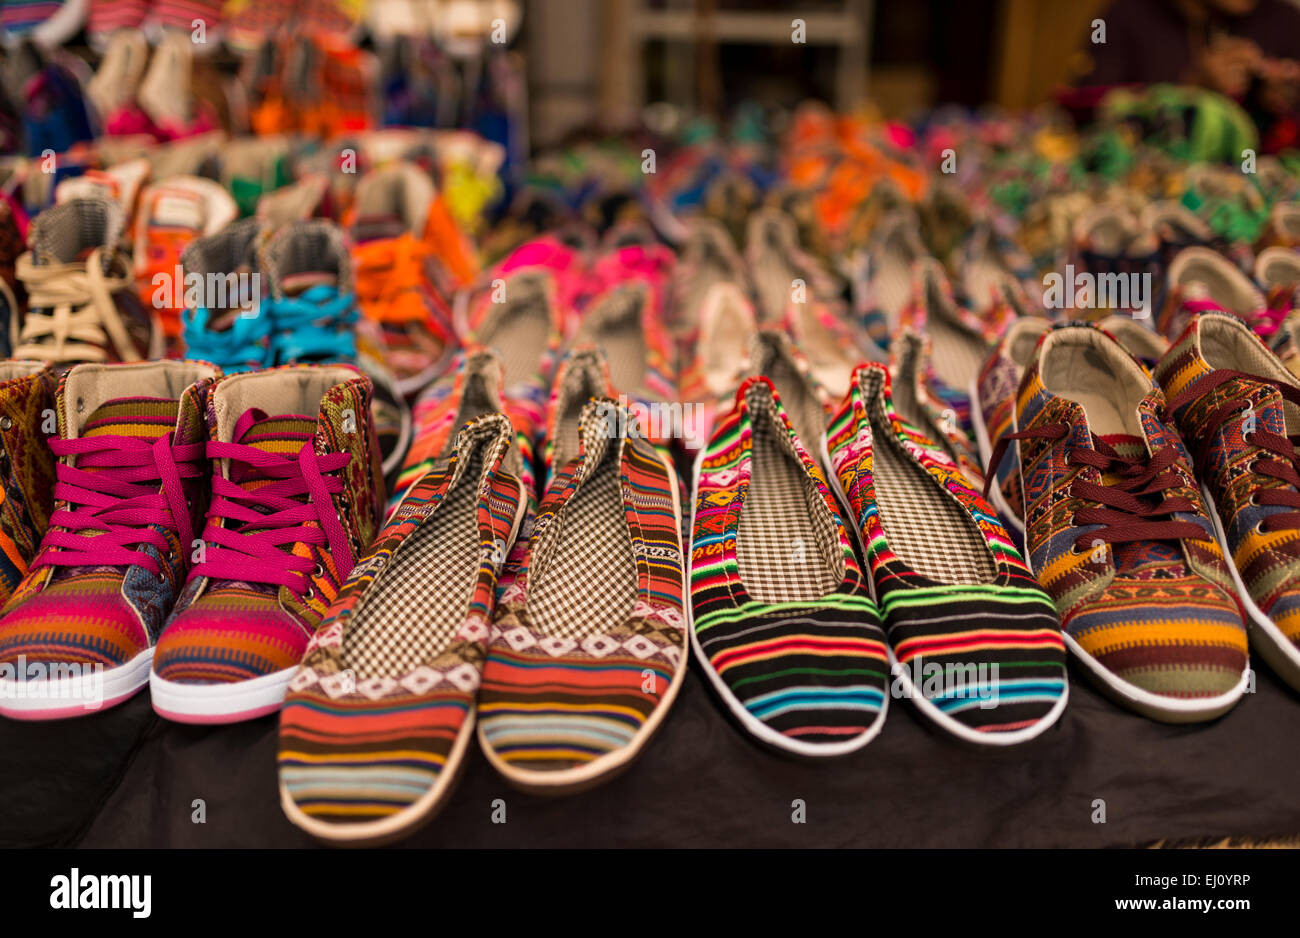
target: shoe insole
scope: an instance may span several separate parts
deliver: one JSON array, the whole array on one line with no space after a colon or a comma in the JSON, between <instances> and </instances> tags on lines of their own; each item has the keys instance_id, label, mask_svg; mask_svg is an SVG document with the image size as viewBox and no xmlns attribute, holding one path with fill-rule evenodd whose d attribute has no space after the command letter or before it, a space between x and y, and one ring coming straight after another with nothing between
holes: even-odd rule
<instances>
[{"instance_id":1,"label":"shoe insole","mask_svg":"<svg viewBox=\"0 0 1300 938\"><path fill-rule=\"evenodd\" d=\"M525 302L505 311L477 340L484 345L496 350L502 359L505 377L503 387L512 388L535 377L543 351L546 347L550 326L548 313L543 302Z\"/></svg>"},{"instance_id":2,"label":"shoe insole","mask_svg":"<svg viewBox=\"0 0 1300 938\"><path fill-rule=\"evenodd\" d=\"M534 629L549 636L576 639L607 632L627 619L635 606L638 584L636 563L624 514L616 447L611 445L596 472L580 485L546 534L556 538L539 570L533 573L528 585L527 612Z\"/></svg>"},{"instance_id":3,"label":"shoe insole","mask_svg":"<svg viewBox=\"0 0 1300 938\"><path fill-rule=\"evenodd\" d=\"M352 665L357 682L373 677L398 676L431 662L446 650L463 623L477 578L482 549L477 517L477 489L482 466L482 449L476 449L456 484L428 518L397 550L372 595L361 604L343 638L343 658Z\"/></svg>"},{"instance_id":4,"label":"shoe insole","mask_svg":"<svg viewBox=\"0 0 1300 938\"><path fill-rule=\"evenodd\" d=\"M974 521L924 468L907 454L893 436L892 430L883 420L871 422L876 445L873 449L873 479L880 519L888 546L905 566L930 579L944 584L979 584L991 582L996 575L996 567L982 535Z\"/></svg>"},{"instance_id":5,"label":"shoe insole","mask_svg":"<svg viewBox=\"0 0 1300 938\"><path fill-rule=\"evenodd\" d=\"M912 292L911 264L913 259L911 253L900 247L894 246L896 242L890 241L880 255L878 268L872 284L878 306L886 313L891 329L896 327L904 309L910 300Z\"/></svg>"},{"instance_id":6,"label":"shoe insole","mask_svg":"<svg viewBox=\"0 0 1300 938\"><path fill-rule=\"evenodd\" d=\"M574 344L592 343L602 349L608 363L612 383L619 391L636 392L643 389L646 375L647 348L642 325L641 305L647 298L642 290L626 289L601 301L605 308L591 311L588 315L601 317L590 321L592 326L580 330Z\"/></svg>"},{"instance_id":7,"label":"shoe insole","mask_svg":"<svg viewBox=\"0 0 1300 938\"><path fill-rule=\"evenodd\" d=\"M989 352L986 344L966 330L938 316L930 316L926 324L931 339L932 363L936 375L948 386L962 393L966 393Z\"/></svg>"},{"instance_id":8,"label":"shoe insole","mask_svg":"<svg viewBox=\"0 0 1300 938\"><path fill-rule=\"evenodd\" d=\"M753 421L751 480L738 525L737 562L740 579L749 595L758 602L810 601L825 596L837 587L843 574L825 553L829 544L840 549L830 515L802 467L776 436L779 431L769 417L759 416Z\"/></svg>"}]
</instances>

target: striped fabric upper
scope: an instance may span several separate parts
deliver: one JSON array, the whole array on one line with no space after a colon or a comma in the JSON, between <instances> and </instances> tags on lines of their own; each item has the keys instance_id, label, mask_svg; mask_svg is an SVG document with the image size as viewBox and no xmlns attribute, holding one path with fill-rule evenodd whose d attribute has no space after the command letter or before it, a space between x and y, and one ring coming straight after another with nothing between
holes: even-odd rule
<instances>
[{"instance_id":1,"label":"striped fabric upper","mask_svg":"<svg viewBox=\"0 0 1300 938\"><path fill-rule=\"evenodd\" d=\"M47 411L53 409L57 379L54 371L37 362L19 362L0 364L0 470L0 578L0 607L4 604L27 572L49 520L53 497L55 459L42 430Z\"/></svg>"},{"instance_id":2,"label":"striped fabric upper","mask_svg":"<svg viewBox=\"0 0 1300 938\"><path fill-rule=\"evenodd\" d=\"M543 497L530 537L517 543L504 578L479 699L480 741L504 770L525 782L568 770L584 770L593 774L624 761L644 743L674 696L685 660L686 627L683 609L683 564L676 476L665 456L646 439L612 433L609 417L619 406L613 399L588 400L578 417L579 449L558 468Z\"/></svg>"},{"instance_id":3,"label":"striped fabric upper","mask_svg":"<svg viewBox=\"0 0 1300 938\"><path fill-rule=\"evenodd\" d=\"M189 568L189 547L180 543L174 528L158 526L170 548L160 557L151 546L140 547L160 560L161 577L139 565L36 566L26 576L0 612L0 659L9 660L23 654L30 660L83 663L111 668L125 664L156 641ZM203 379L186 390L179 400L143 396L110 399L81 418L79 437L115 436L154 439L174 431L174 445L201 443L207 436L202 414L212 382ZM204 501L202 479L187 481L185 489L192 500L191 525L201 525ZM60 384L57 410L62 438L69 438L68 375ZM143 373L133 383L147 387L152 383ZM55 502L55 510L68 507L62 502ZM42 551L56 549L43 542Z\"/></svg>"},{"instance_id":4,"label":"striped fabric upper","mask_svg":"<svg viewBox=\"0 0 1300 938\"><path fill-rule=\"evenodd\" d=\"M282 585L216 579L196 574L190 578L155 652L154 673L167 682L227 683L259 677L296 667L324 612L338 592L343 577L327 545L319 546L298 542L280 548L315 561L308 594L301 597ZM370 380L359 376L332 386L321 400L318 415L261 414L240 442L290 459L310 439L317 454L346 452L353 457L339 473L345 485L335 507L357 557L378 528L382 490L374 431L370 419ZM226 378L217 395L237 381L263 383L270 395L276 382L310 374L317 366L294 366ZM232 481L253 490L270 482L254 469L241 465ZM218 426L215 404L209 408L208 421L215 439Z\"/></svg>"},{"instance_id":5,"label":"striped fabric upper","mask_svg":"<svg viewBox=\"0 0 1300 938\"><path fill-rule=\"evenodd\" d=\"M1276 386L1300 389L1300 384L1244 323L1227 313L1203 313L1195 318L1156 368L1156 376L1170 401L1180 403L1171 415L1185 439L1204 455L1198 467L1200 482L1208 489L1221 521L1232 558L1253 602L1292 643L1300 646L1300 529L1286 526L1265 530L1261 524L1271 516L1286 516L1290 511L1282 504L1260 504L1263 491L1283 492L1295 489L1285 480L1261 471L1261 463L1277 457L1253 441L1253 434L1264 430L1282 439L1293 438L1296 427L1295 405L1285 401ZM1203 381L1217 369L1230 369L1242 374L1205 391ZM1231 415L1219 427L1210 424L1225 414Z\"/></svg>"},{"instance_id":6,"label":"striped fabric upper","mask_svg":"<svg viewBox=\"0 0 1300 938\"><path fill-rule=\"evenodd\" d=\"M896 414L887 369L873 364L859 367L851 390L828 430L828 452L862 538L893 654L926 700L970 729L989 735L1027 729L1049 716L1066 694L1065 647L1052 601L1033 578L995 513L945 451ZM916 498L890 505L886 496L897 491L892 485L878 485L876 458L884 447L891 447L893 456L918 466ZM955 572L942 578L916 570L912 559L924 555L928 538L960 538L945 548L934 567ZM958 556L969 556L980 575L957 577ZM932 683L936 666L946 678Z\"/></svg>"},{"instance_id":7,"label":"striped fabric upper","mask_svg":"<svg viewBox=\"0 0 1300 938\"><path fill-rule=\"evenodd\" d=\"M691 602L695 640L704 665L731 702L775 734L811 748L842 745L864 736L884 716L889 673L887 650L879 617L825 478L797 438L770 380L759 377L746 380L738 390L734 410L718 425L704 453L697 478L691 550ZM755 421L767 421L778 440L783 437L820 503L803 508L828 523L823 544L795 545L796 550L821 552L843 572L822 596L794 599L756 600L741 575L743 512L758 510L748 503L753 471Z\"/></svg>"},{"instance_id":8,"label":"striped fabric upper","mask_svg":"<svg viewBox=\"0 0 1300 938\"><path fill-rule=\"evenodd\" d=\"M413 483L367 555L354 570L308 646L281 715L279 761L281 784L297 810L313 819L342 826L381 821L406 810L431 791L450 766L455 743L471 726L494 606L498 570L519 518L523 493L516 470L515 434L507 416L493 412L470 421L457 435L445 462ZM390 610L393 599L409 612L409 620ZM414 661L402 662L414 648L420 650Z\"/></svg>"},{"instance_id":9,"label":"striped fabric upper","mask_svg":"<svg viewBox=\"0 0 1300 938\"><path fill-rule=\"evenodd\" d=\"M1074 549L1080 530L1073 517L1090 504L1072 493L1073 482L1107 483L1097 469L1070 461L1073 449L1094 447L1089 413L1074 399L1049 391L1042 371L1053 368L1053 350L1085 347L1106 362L1130 361L1133 368L1141 369L1114 340L1095 327L1076 324L1055 327L1041 343L1021 382L1016 407L1019 432L1059 426L1065 429L1064 437L1019 440L1019 470L1025 490L1026 551L1042 586L1053 597L1066 632L1084 653L1124 682L1172 699L1224 695L1238 684L1247 665L1246 635L1231 578L1211 525L1185 449L1175 429L1163 420L1165 398L1153 382L1133 410L1144 437L1115 443L1152 453L1173 446L1178 485L1164 494L1187 499L1197 510L1177 518L1202 528L1205 537L1128 543L1115 546L1100 542L1091 550ZM1098 389L1119 398L1119 387Z\"/></svg>"}]
</instances>

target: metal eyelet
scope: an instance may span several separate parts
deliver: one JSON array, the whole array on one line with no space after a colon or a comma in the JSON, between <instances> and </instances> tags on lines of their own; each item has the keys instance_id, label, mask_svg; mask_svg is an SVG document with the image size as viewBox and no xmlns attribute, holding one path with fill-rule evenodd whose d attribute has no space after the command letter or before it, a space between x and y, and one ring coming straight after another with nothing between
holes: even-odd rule
<instances>
[{"instance_id":1,"label":"metal eyelet","mask_svg":"<svg viewBox=\"0 0 1300 938\"><path fill-rule=\"evenodd\" d=\"M313 575L317 577L322 577L324 574L324 570L321 564L317 563L314 567L313 571Z\"/></svg>"},{"instance_id":2,"label":"metal eyelet","mask_svg":"<svg viewBox=\"0 0 1300 938\"><path fill-rule=\"evenodd\" d=\"M0 431L9 431L13 426L12 418L7 415L0 416Z\"/></svg>"},{"instance_id":3,"label":"metal eyelet","mask_svg":"<svg viewBox=\"0 0 1300 938\"><path fill-rule=\"evenodd\" d=\"M314 596L314 589L309 586L304 594L304 599L311 600Z\"/></svg>"}]
</instances>

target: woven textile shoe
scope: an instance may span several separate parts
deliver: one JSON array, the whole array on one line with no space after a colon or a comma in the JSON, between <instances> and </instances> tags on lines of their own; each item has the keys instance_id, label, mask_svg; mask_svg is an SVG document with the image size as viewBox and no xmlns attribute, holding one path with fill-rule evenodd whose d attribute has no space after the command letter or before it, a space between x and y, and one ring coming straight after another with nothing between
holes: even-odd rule
<instances>
[{"instance_id":1,"label":"woven textile shoe","mask_svg":"<svg viewBox=\"0 0 1300 938\"><path fill-rule=\"evenodd\" d=\"M598 784L635 759L664 719L679 690L687 666L679 482L668 456L639 435L633 415L613 398L587 399L575 417L567 407L561 413L554 475L542 499L530 537L516 548L497 608L479 702L479 740L490 763L515 786L541 793L561 793Z\"/></svg>"},{"instance_id":2,"label":"woven textile shoe","mask_svg":"<svg viewBox=\"0 0 1300 938\"><path fill-rule=\"evenodd\" d=\"M1068 647L1100 689L1121 704L1154 719L1177 723L1210 720L1226 712L1240 699L1249 679L1246 635L1230 569L1220 548L1188 455L1174 427L1165 421L1165 398L1146 370L1111 337L1093 326L1057 326L1039 342L1019 386L1013 430L994 445L990 465L997 466L1013 442L1023 495L1026 560L1058 607Z\"/></svg>"},{"instance_id":3,"label":"woven textile shoe","mask_svg":"<svg viewBox=\"0 0 1300 938\"><path fill-rule=\"evenodd\" d=\"M55 457L47 441L48 433L57 429L55 402L57 376L53 369L34 361L0 361L0 608L6 603L26 573L49 523L55 480Z\"/></svg>"},{"instance_id":4,"label":"woven textile shoe","mask_svg":"<svg viewBox=\"0 0 1300 938\"><path fill-rule=\"evenodd\" d=\"M1300 381L1238 318L1222 313L1205 313L1195 318L1154 372L1169 399L1169 411L1184 439L1188 440L1209 511L1248 616L1251 644L1273 669L1294 687L1300 688L1300 489L1296 445L1300 435Z\"/></svg>"},{"instance_id":5,"label":"woven textile shoe","mask_svg":"<svg viewBox=\"0 0 1300 938\"><path fill-rule=\"evenodd\" d=\"M181 313L182 335L188 355L217 364L228 374L270 366L272 360L271 336L273 327L270 310L269 286L260 270L257 255L264 237L264 228L258 219L247 219L230 225L218 233L194 239L181 254L181 267L186 277L224 287Z\"/></svg>"},{"instance_id":6,"label":"woven textile shoe","mask_svg":"<svg viewBox=\"0 0 1300 938\"><path fill-rule=\"evenodd\" d=\"M827 431L827 458L860 535L890 644L894 677L924 715L961 740L984 745L1009 745L1033 739L1054 723L1064 710L1068 694L1065 647L1053 602L1035 581L992 510L946 452L901 417L895 409L887 369L873 363L857 369L853 387Z\"/></svg>"},{"instance_id":7,"label":"woven textile shoe","mask_svg":"<svg viewBox=\"0 0 1300 938\"><path fill-rule=\"evenodd\" d=\"M807 756L836 756L864 747L882 728L888 705L889 675L888 653L880 617L826 478L796 435L770 380L757 376L741 384L733 411L720 422L696 463L690 564L692 645L708 679L746 731L760 741L781 751Z\"/></svg>"},{"instance_id":8,"label":"woven textile shoe","mask_svg":"<svg viewBox=\"0 0 1300 938\"><path fill-rule=\"evenodd\" d=\"M30 251L17 258L16 274L28 295L28 309L14 343L13 356L60 363L130 361L163 357L163 344L158 315L143 307L136 295L129 262L120 247L123 225L122 208L109 199L82 198L49 208L35 219L29 232Z\"/></svg>"},{"instance_id":9,"label":"woven textile shoe","mask_svg":"<svg viewBox=\"0 0 1300 938\"><path fill-rule=\"evenodd\" d=\"M334 842L370 842L404 836L443 805L473 736L476 702L495 603L497 575L521 526L529 498L520 477L520 460L510 419L498 411L474 418L458 431L445 460L412 483L365 559L358 563L308 645L301 667L292 680L280 722L279 770L282 806L291 821L315 836Z\"/></svg>"},{"instance_id":10,"label":"woven textile shoe","mask_svg":"<svg viewBox=\"0 0 1300 938\"><path fill-rule=\"evenodd\" d=\"M1263 294L1230 260L1212 249L1203 247L1189 247L1178 254L1169 266L1166 294L1155 322L1157 331L1171 340L1181 334L1191 319L1198 313L1217 309L1230 312L1248 322L1266 339L1274 334L1284 313L1270 315Z\"/></svg>"},{"instance_id":11,"label":"woven textile shoe","mask_svg":"<svg viewBox=\"0 0 1300 938\"><path fill-rule=\"evenodd\" d=\"M276 365L310 362L355 362L357 357L355 328L359 315L353 281L351 259L345 247L341 230L330 221L309 220L285 226L266 243L261 256L261 266L267 281L265 287L269 294L262 302L269 303L273 327L271 342L271 362Z\"/></svg>"},{"instance_id":12,"label":"woven textile shoe","mask_svg":"<svg viewBox=\"0 0 1300 938\"><path fill-rule=\"evenodd\" d=\"M170 719L192 723L223 723L252 718L279 709L287 686L323 614L380 525L383 494L378 449L370 417L370 380L346 366L293 366L227 377L215 387L207 414L209 428L208 459L212 461L212 497L200 555L159 641L150 682L155 710Z\"/></svg>"},{"instance_id":13,"label":"woven textile shoe","mask_svg":"<svg viewBox=\"0 0 1300 938\"><path fill-rule=\"evenodd\" d=\"M56 404L58 435L48 444L59 460L53 512L31 568L0 613L0 713L23 719L50 719L83 714L124 701L146 685L155 644L190 567L194 539L201 528L208 488L204 448L208 433L203 415L216 371L209 365L190 362L160 362L125 365L79 365L62 378Z\"/></svg>"}]
</instances>

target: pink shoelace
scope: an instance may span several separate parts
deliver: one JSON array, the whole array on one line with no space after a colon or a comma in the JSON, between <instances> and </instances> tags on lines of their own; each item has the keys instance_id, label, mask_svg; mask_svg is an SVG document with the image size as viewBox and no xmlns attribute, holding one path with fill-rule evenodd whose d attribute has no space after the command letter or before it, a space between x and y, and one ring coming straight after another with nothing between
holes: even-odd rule
<instances>
[{"instance_id":1,"label":"pink shoelace","mask_svg":"<svg viewBox=\"0 0 1300 938\"><path fill-rule=\"evenodd\" d=\"M141 566L159 576L162 571L157 559L139 548L147 544L164 556L172 549L158 526L177 533L183 551L188 551L194 536L182 480L200 477L203 448L201 443L174 445L172 432L152 441L117 434L73 440L54 439L49 442L56 457L76 456L76 466L61 462L57 467L54 497L68 505L53 512L40 554L31 566Z\"/></svg>"},{"instance_id":2,"label":"pink shoelace","mask_svg":"<svg viewBox=\"0 0 1300 938\"><path fill-rule=\"evenodd\" d=\"M208 458L231 460L230 479L213 474L213 499L203 537L207 544L205 561L194 566L191 576L285 586L300 596L311 597L310 574L323 572L309 559L289 553L295 542L328 547L340 580L347 578L355 562L350 543L330 496L344 490L343 480L328 474L346 467L353 457L345 452L316 455L312 441L305 442L295 457L287 458L240 442L251 427L267 415L250 408L235 423L232 443L210 441L205 445Z\"/></svg>"},{"instance_id":3,"label":"pink shoelace","mask_svg":"<svg viewBox=\"0 0 1300 938\"><path fill-rule=\"evenodd\" d=\"M1289 302L1284 305L1280 303L1253 311L1242 318L1259 337L1266 339L1273 336L1290 313ZM1227 312L1221 305L1212 300L1188 300L1183 303L1185 309L1194 314L1206 312Z\"/></svg>"}]
</instances>

